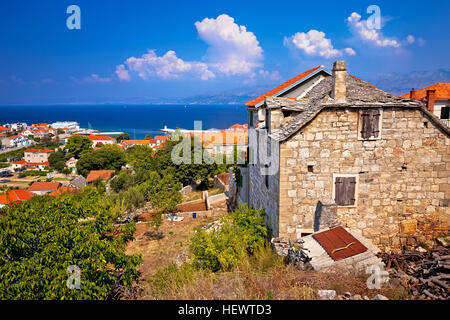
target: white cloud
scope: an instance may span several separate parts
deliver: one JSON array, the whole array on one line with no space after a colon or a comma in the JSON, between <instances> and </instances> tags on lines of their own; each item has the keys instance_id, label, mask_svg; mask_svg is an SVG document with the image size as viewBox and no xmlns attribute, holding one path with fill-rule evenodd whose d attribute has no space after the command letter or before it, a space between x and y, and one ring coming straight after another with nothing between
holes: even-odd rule
<instances>
[{"instance_id":1,"label":"white cloud","mask_svg":"<svg viewBox=\"0 0 450 320\"><path fill-rule=\"evenodd\" d=\"M384 36L382 32L374 28L369 28L366 20L361 20L361 15L355 12L353 12L346 20L347 24L351 31L355 35L365 42L370 43L378 47L387 47L398 48L405 45L411 44L416 42L416 38L412 35L408 35L404 41L399 41L394 38Z\"/></svg>"},{"instance_id":2,"label":"white cloud","mask_svg":"<svg viewBox=\"0 0 450 320\"><path fill-rule=\"evenodd\" d=\"M320 31L315 30L311 30L306 33L302 32L298 32L289 38L285 37L284 40L284 45L288 47L293 47L301 50L306 54L312 56L320 56L328 59L337 57L341 56L345 54L350 55L354 55L357 53L351 48L347 48L339 50L334 48L332 44L331 39L326 38L325 33Z\"/></svg>"},{"instance_id":3,"label":"white cloud","mask_svg":"<svg viewBox=\"0 0 450 320\"><path fill-rule=\"evenodd\" d=\"M144 54L139 58L131 57L127 59L125 63L130 71L137 72L138 76L145 80L154 75L164 79L173 79L180 78L181 75L189 73L193 75L199 76L201 80L206 80L214 78L215 74L209 70L207 64L200 62L191 62L185 61L177 57L175 51L169 50L162 56L157 56L155 50L149 50L148 53ZM120 70L116 70L116 74L119 73L126 78L129 74L125 74L126 70L122 68Z\"/></svg>"},{"instance_id":4,"label":"white cloud","mask_svg":"<svg viewBox=\"0 0 450 320\"><path fill-rule=\"evenodd\" d=\"M247 31L245 26L236 24L233 18L223 13L215 19L211 18L206 18L199 22L194 22L200 38L210 45L205 58L209 65L217 71L226 75L240 75L251 74L254 70L262 67L263 51L254 33Z\"/></svg>"},{"instance_id":5,"label":"white cloud","mask_svg":"<svg viewBox=\"0 0 450 320\"><path fill-rule=\"evenodd\" d=\"M128 71L128 70L125 69L125 65L123 64L116 66L116 70L115 73L120 80L123 81L130 81L131 79L131 77Z\"/></svg>"},{"instance_id":6,"label":"white cloud","mask_svg":"<svg viewBox=\"0 0 450 320\"><path fill-rule=\"evenodd\" d=\"M143 79L154 77L165 79L177 79L187 75L204 80L214 79L218 76L245 76L252 79L258 75L263 78L280 79L279 73L262 70L263 51L254 33L247 31L245 26L236 24L233 18L223 13L216 18L206 18L195 23L199 37L206 42L209 46L205 55L201 61L186 61L178 57L175 51L169 50L163 56L158 56L155 50L151 50L139 57L129 57L123 64L116 66L115 75L122 81L130 81L132 74L136 74Z\"/></svg>"}]
</instances>

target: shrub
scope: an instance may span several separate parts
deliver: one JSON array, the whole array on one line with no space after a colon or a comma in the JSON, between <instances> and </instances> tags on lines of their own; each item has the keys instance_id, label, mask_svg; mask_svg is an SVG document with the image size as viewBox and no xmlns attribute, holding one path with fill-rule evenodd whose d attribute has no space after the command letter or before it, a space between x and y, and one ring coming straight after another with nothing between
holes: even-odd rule
<instances>
[{"instance_id":1,"label":"shrub","mask_svg":"<svg viewBox=\"0 0 450 320\"><path fill-rule=\"evenodd\" d=\"M221 219L221 224L220 229L216 231L198 230L191 241L190 249L193 255L193 261L200 267L214 271L225 270L230 270L246 259L249 255L253 255L264 243L267 236L267 229L264 224L264 210L258 210L242 205L236 209L234 213Z\"/></svg>"}]
</instances>

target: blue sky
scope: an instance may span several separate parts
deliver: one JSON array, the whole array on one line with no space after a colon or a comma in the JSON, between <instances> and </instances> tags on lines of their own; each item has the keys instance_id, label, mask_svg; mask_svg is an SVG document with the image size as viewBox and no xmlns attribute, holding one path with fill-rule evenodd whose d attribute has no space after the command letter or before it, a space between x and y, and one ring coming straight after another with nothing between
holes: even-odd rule
<instances>
[{"instance_id":1,"label":"blue sky","mask_svg":"<svg viewBox=\"0 0 450 320\"><path fill-rule=\"evenodd\" d=\"M450 67L449 55L450 1L261 1L132 1L61 0L47 1L3 0L0 4L0 104L32 104L121 102L159 98L185 97L245 87L276 85L307 69L322 64L330 68L333 61L345 59L350 73L365 78L372 78L376 74L390 72L406 72ZM74 4L81 8L81 30L70 30L66 27L67 7ZM366 9L373 4L378 5L381 11L381 29L369 29L366 21L371 15Z\"/></svg>"}]
</instances>

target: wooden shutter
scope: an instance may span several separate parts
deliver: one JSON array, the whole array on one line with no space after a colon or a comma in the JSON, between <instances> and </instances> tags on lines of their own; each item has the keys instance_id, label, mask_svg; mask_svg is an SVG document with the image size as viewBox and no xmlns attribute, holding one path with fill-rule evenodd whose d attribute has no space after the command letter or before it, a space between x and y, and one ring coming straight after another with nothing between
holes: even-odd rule
<instances>
[{"instance_id":1,"label":"wooden shutter","mask_svg":"<svg viewBox=\"0 0 450 320\"><path fill-rule=\"evenodd\" d=\"M362 120L361 129L361 137L364 139L368 139L372 137L374 138L378 138L379 134L379 132L380 110L376 109L371 109L373 110L363 110L361 113L361 122Z\"/></svg>"},{"instance_id":2,"label":"wooden shutter","mask_svg":"<svg viewBox=\"0 0 450 320\"><path fill-rule=\"evenodd\" d=\"M370 138L371 130L370 125L371 123L370 118L370 113L368 110L364 110L361 114L361 119L362 123L361 128L361 136L363 139L367 139Z\"/></svg>"},{"instance_id":3,"label":"wooden shutter","mask_svg":"<svg viewBox=\"0 0 450 320\"><path fill-rule=\"evenodd\" d=\"M355 195L356 177L336 177L335 182L335 201L337 205L354 205L355 201Z\"/></svg>"},{"instance_id":4,"label":"wooden shutter","mask_svg":"<svg viewBox=\"0 0 450 320\"><path fill-rule=\"evenodd\" d=\"M379 126L380 114L380 110L376 109L377 110L370 110L370 121L371 135L369 135L375 137L373 138L378 138L379 134Z\"/></svg>"}]
</instances>

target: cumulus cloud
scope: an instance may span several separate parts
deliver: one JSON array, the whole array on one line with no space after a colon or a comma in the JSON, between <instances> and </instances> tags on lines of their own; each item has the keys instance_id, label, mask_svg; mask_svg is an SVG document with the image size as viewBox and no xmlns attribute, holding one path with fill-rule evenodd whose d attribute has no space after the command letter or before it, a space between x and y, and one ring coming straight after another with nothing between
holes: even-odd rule
<instances>
[{"instance_id":1,"label":"cumulus cloud","mask_svg":"<svg viewBox=\"0 0 450 320\"><path fill-rule=\"evenodd\" d=\"M214 73L208 69L208 67L205 63L193 61L194 62L185 61L177 57L175 51L169 50L162 56L158 56L154 50L150 50L139 58L131 57L127 59L125 63L130 71L137 72L138 76L145 80L152 76L157 76L164 79L173 79L180 78L181 75L189 73L200 77L200 79L205 80L211 79L215 77ZM130 77L128 71L124 69L124 65L119 65L116 70L116 74L124 80L129 80Z\"/></svg>"},{"instance_id":2,"label":"cumulus cloud","mask_svg":"<svg viewBox=\"0 0 450 320\"><path fill-rule=\"evenodd\" d=\"M115 73L119 79L119 80L124 81L130 81L131 79L131 77L128 71L128 70L125 69L125 65L123 64L116 66L116 70Z\"/></svg>"},{"instance_id":3,"label":"cumulus cloud","mask_svg":"<svg viewBox=\"0 0 450 320\"><path fill-rule=\"evenodd\" d=\"M386 47L399 48L405 45L412 44L416 42L416 38L412 35L408 35L405 40L401 41L391 37L385 37L380 30L373 28L369 28L368 25L367 20L361 20L361 15L355 12L353 12L346 20L347 24L351 31L355 35L365 42L370 43L378 47ZM420 44L423 40L423 39L418 40Z\"/></svg>"},{"instance_id":4,"label":"cumulus cloud","mask_svg":"<svg viewBox=\"0 0 450 320\"><path fill-rule=\"evenodd\" d=\"M132 74L136 74L143 79L147 79L151 77L158 77L164 79L176 79L188 75L204 80L214 79L218 76L232 76L239 75L253 78L258 75L264 78L273 79L280 79L279 73L262 70L263 51L254 33L247 30L245 26L236 24L233 18L223 13L216 18L207 18L194 23L200 38L210 46L201 61L186 61L177 56L176 51L170 50L161 56L157 55L155 50L151 50L139 57L129 57L124 63L117 66L115 72L120 81L130 81Z\"/></svg>"},{"instance_id":5,"label":"cumulus cloud","mask_svg":"<svg viewBox=\"0 0 450 320\"><path fill-rule=\"evenodd\" d=\"M320 56L328 59L333 58L339 57L345 54L348 55L355 55L356 53L352 48L338 49L334 48L332 44L331 39L326 38L325 32L318 31L313 29L306 33L302 32L298 32L289 38L285 37L284 40L284 45L288 47L292 47L301 50L306 54L312 56Z\"/></svg>"},{"instance_id":6,"label":"cumulus cloud","mask_svg":"<svg viewBox=\"0 0 450 320\"><path fill-rule=\"evenodd\" d=\"M205 58L209 65L221 73L228 75L234 75L251 74L256 69L262 67L263 51L254 33L247 30L245 26L236 24L233 17L223 14L215 18L206 18L199 22L195 22L195 26L198 32L200 38L210 45Z\"/></svg>"}]
</instances>

